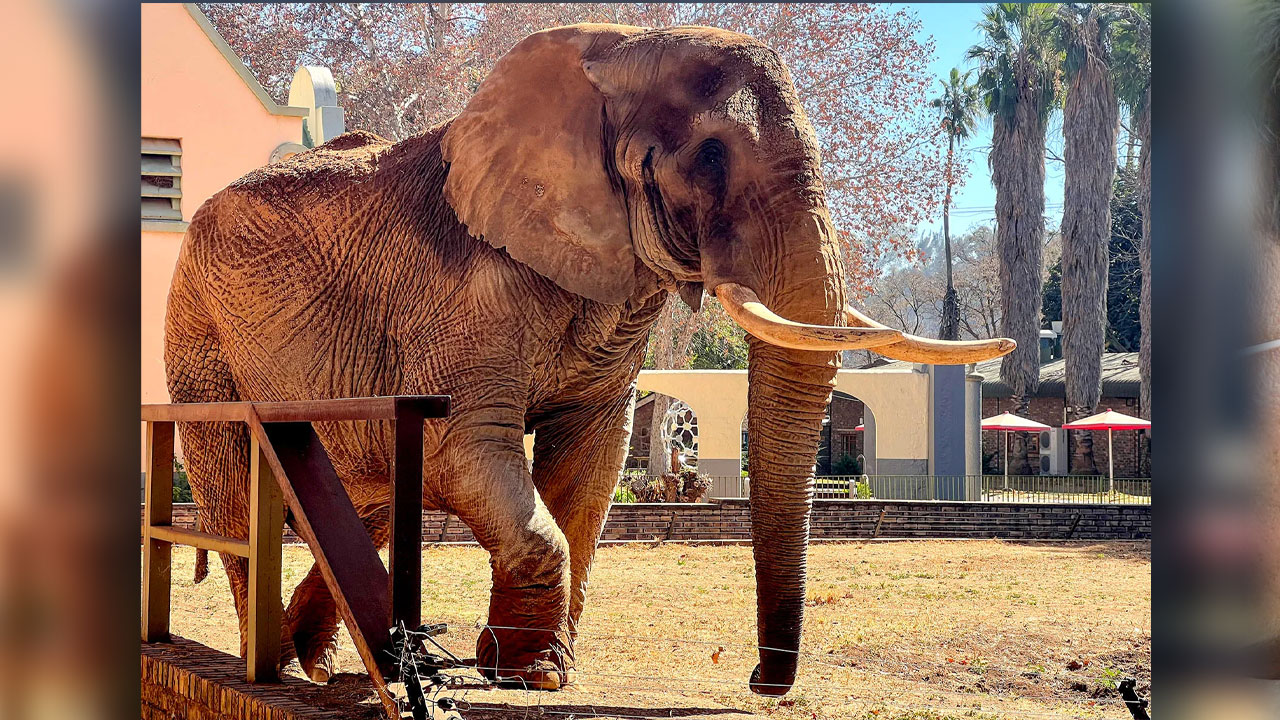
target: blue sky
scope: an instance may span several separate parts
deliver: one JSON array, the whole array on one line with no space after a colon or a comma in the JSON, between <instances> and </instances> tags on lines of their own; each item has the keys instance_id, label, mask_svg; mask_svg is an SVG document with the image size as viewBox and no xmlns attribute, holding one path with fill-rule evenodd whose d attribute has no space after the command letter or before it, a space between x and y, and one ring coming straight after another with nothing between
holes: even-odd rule
<instances>
[{"instance_id":1,"label":"blue sky","mask_svg":"<svg viewBox=\"0 0 1280 720\"><path fill-rule=\"evenodd\" d=\"M981 40L981 35L976 29L984 3L898 3L893 8L904 8L916 14L921 22L919 33L922 38L933 37L935 44L935 56L930 66L930 73L937 78L944 78L954 66L963 72L973 66L964 58L967 49ZM955 193L951 219L953 237L974 225L994 224L995 190L991 183L987 160L992 133L990 120L981 120L976 134L966 145L961 158L968 163L970 174L965 186ZM1060 222L1063 191L1063 169L1061 163L1048 161L1046 165L1046 212L1052 228ZM1049 144L1060 156L1061 140L1061 118L1056 116L1050 120ZM940 231L942 226L941 211L931 222L920 224L919 231ZM942 86L935 84L931 96L936 95Z\"/></svg>"}]
</instances>

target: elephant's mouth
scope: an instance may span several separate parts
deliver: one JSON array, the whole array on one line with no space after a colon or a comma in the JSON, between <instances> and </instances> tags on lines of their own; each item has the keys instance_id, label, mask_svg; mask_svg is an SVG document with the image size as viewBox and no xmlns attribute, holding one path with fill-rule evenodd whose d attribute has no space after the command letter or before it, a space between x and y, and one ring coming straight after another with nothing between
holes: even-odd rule
<instances>
[{"instance_id":1,"label":"elephant's mouth","mask_svg":"<svg viewBox=\"0 0 1280 720\"><path fill-rule=\"evenodd\" d=\"M754 291L738 283L722 282L714 288L715 294L735 322L752 335L771 344L791 349L815 351L837 351L855 349L872 349L889 358L913 362L941 364L963 364L996 358L1011 352L1017 343L1009 338L969 341L946 341L929 339L902 333L873 320L851 307L846 307L844 314L850 327L825 326L794 322L779 316L762 303Z\"/></svg>"}]
</instances>

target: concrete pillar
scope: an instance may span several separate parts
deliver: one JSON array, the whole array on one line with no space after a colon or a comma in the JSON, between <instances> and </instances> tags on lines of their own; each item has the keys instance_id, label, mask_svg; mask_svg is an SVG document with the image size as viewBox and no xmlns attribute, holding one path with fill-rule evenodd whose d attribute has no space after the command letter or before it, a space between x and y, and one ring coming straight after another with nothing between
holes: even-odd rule
<instances>
[{"instance_id":1,"label":"concrete pillar","mask_svg":"<svg viewBox=\"0 0 1280 720\"><path fill-rule=\"evenodd\" d=\"M688 403L696 415L698 424L698 468L700 473L717 478L739 478L741 474L741 427L746 407L741 407L742 414L738 414L740 402L723 402L713 403L702 401L697 403ZM717 484L727 488L734 486L733 482ZM739 494L727 495L722 492L719 497L735 497Z\"/></svg>"},{"instance_id":2,"label":"concrete pillar","mask_svg":"<svg viewBox=\"0 0 1280 720\"><path fill-rule=\"evenodd\" d=\"M966 374L965 393L966 408L965 415L965 437L966 449L965 474L971 476L979 476L983 474L982 457L981 413L981 397L983 376L976 374ZM968 497L965 499L974 500L982 499L979 497ZM979 487L978 493L982 492Z\"/></svg>"},{"instance_id":3,"label":"concrete pillar","mask_svg":"<svg viewBox=\"0 0 1280 720\"><path fill-rule=\"evenodd\" d=\"M965 500L966 442L966 392L965 369L963 365L930 365L928 369L930 380L929 400L930 454L931 475L936 476L937 500Z\"/></svg>"},{"instance_id":4,"label":"concrete pillar","mask_svg":"<svg viewBox=\"0 0 1280 720\"><path fill-rule=\"evenodd\" d=\"M867 475L874 475L879 474L877 459L877 429L874 413L864 399L864 414L863 418L864 434L863 440L864 446L864 462L863 473Z\"/></svg>"}]
</instances>

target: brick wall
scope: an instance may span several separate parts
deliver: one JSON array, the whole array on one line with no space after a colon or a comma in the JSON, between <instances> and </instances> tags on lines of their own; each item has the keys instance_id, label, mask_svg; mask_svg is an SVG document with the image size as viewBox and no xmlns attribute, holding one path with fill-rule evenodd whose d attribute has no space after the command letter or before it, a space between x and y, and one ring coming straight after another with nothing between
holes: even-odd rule
<instances>
[{"instance_id":1,"label":"brick wall","mask_svg":"<svg viewBox=\"0 0 1280 720\"><path fill-rule=\"evenodd\" d=\"M1139 478L1150 477L1150 444L1144 433L1137 431L1116 431L1113 435L1115 454L1115 474L1117 478ZM1065 422L1065 407L1063 398L1051 397L1034 397L1029 410L1025 415L1029 419L1057 428ZM993 474L1002 473L1004 432L983 432L982 455L990 458L983 471ZM1119 412L1135 416L1140 415L1135 398L1103 397L1098 404L1099 412L1109 408ZM1100 474L1106 475L1108 463L1107 432L1093 431L1095 465ZM982 417L990 417L1005 412L1015 412L1015 407L1009 398L983 397L982 402ZM1033 469L1039 467L1038 442L1030 444L1029 461ZM1081 431L1071 431L1069 441L1073 443ZM1014 445L1011 438L1010 449Z\"/></svg>"},{"instance_id":2,"label":"brick wall","mask_svg":"<svg viewBox=\"0 0 1280 720\"><path fill-rule=\"evenodd\" d=\"M1151 506L1123 506L1010 503L863 501L816 501L811 519L811 537L816 540L880 538L976 538L1130 540L1151 538ZM750 540L749 500L724 500L717 503L690 505L633 504L613 506L602 541L685 540Z\"/></svg>"},{"instance_id":3,"label":"brick wall","mask_svg":"<svg viewBox=\"0 0 1280 720\"><path fill-rule=\"evenodd\" d=\"M879 538L961 538L1145 540L1151 537L1151 507L1083 504L852 500L815 502L810 535L816 540ZM619 504L612 507L601 540L605 542L648 541L750 541L749 500L724 500L714 503L680 504ZM471 532L459 519L442 513L426 512L423 517L424 542L475 542ZM175 505L174 523L188 528L194 524L194 505ZM286 542L299 542L290 529L285 527Z\"/></svg>"},{"instance_id":4,"label":"brick wall","mask_svg":"<svg viewBox=\"0 0 1280 720\"><path fill-rule=\"evenodd\" d=\"M853 430L865 419L865 405L859 400L834 396L829 406L830 422L827 428L830 435L830 463L835 464L846 454L853 458L864 454L864 439L865 433ZM829 466L823 469L829 473L833 472Z\"/></svg>"},{"instance_id":5,"label":"brick wall","mask_svg":"<svg viewBox=\"0 0 1280 720\"><path fill-rule=\"evenodd\" d=\"M317 686L295 677L285 676L280 683L250 684L245 682L245 660L175 636L167 643L141 644L141 720L169 720L173 718L193 720L307 720L325 718L332 720L372 720L383 716L377 704L359 702L371 696L371 683L358 675L337 690ZM346 700L336 707L334 699Z\"/></svg>"},{"instance_id":6,"label":"brick wall","mask_svg":"<svg viewBox=\"0 0 1280 720\"><path fill-rule=\"evenodd\" d=\"M649 402L636 408L633 417L632 431L629 442L627 467L640 467L642 463L632 459L637 457L648 458L650 451L650 442L649 433L653 410L653 402Z\"/></svg>"}]
</instances>

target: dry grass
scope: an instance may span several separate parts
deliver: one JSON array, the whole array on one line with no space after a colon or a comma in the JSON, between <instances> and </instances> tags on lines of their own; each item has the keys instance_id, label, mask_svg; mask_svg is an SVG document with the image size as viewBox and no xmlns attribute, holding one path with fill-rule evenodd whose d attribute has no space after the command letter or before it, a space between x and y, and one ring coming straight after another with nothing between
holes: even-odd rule
<instances>
[{"instance_id":1,"label":"dry grass","mask_svg":"<svg viewBox=\"0 0 1280 720\"><path fill-rule=\"evenodd\" d=\"M800 676L795 689L779 702L747 693L744 682L755 662L754 586L750 547L603 546L596 563L580 640L578 684L557 694L475 690L466 696L475 707L465 718L515 718L538 717L539 705L546 718L651 716L902 719L1054 717L1128 717L1106 686L1108 678L1131 674L1150 684L1150 560L1148 544L1019 544L989 541L816 544L810 551L810 599ZM488 557L477 547L425 549L423 620L456 624L442 640L459 655L472 656L477 631L471 625L483 617L488 599ZM174 551L174 631L229 653L238 647L235 618L224 577L215 560L210 578L197 587L190 582L194 552L185 548ZM303 578L311 559L304 547L288 547L285 554L285 587ZM363 671L344 633L340 655L342 671Z\"/></svg>"}]
</instances>

